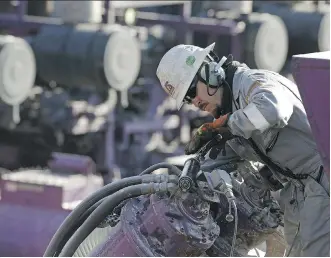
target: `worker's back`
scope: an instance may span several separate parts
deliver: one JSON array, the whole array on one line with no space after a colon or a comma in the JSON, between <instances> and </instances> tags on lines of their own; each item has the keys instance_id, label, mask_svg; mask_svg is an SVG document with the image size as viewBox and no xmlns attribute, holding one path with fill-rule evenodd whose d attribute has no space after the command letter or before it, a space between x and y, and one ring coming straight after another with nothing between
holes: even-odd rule
<instances>
[{"instance_id":1,"label":"worker's back","mask_svg":"<svg viewBox=\"0 0 331 258\"><path fill-rule=\"evenodd\" d=\"M253 133L251 137L262 151L266 153L275 163L284 168L288 168L296 174L308 173L315 170L322 165L322 162L315 143L304 107L296 85L292 82L279 74L270 71L239 68L234 77L233 86L233 91L234 97L241 109L247 106L250 102L256 98L260 98L263 96L268 99L268 105L262 107L260 100L258 109L264 109L267 113L271 103L283 107L279 111L293 109L291 117L283 119L271 128L262 133ZM269 112L276 112L273 108ZM274 116L279 114L269 114ZM275 93L272 95L267 93Z\"/></svg>"}]
</instances>

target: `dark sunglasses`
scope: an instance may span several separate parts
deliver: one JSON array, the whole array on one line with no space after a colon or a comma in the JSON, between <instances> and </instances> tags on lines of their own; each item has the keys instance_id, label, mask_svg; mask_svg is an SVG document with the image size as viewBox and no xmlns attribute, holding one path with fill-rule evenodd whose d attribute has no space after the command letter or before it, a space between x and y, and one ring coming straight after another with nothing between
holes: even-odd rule
<instances>
[{"instance_id":1,"label":"dark sunglasses","mask_svg":"<svg viewBox=\"0 0 331 258\"><path fill-rule=\"evenodd\" d=\"M197 93L197 84L199 80L198 75L196 75L193 80L184 98L184 102L187 103L191 103L194 98L196 97Z\"/></svg>"}]
</instances>

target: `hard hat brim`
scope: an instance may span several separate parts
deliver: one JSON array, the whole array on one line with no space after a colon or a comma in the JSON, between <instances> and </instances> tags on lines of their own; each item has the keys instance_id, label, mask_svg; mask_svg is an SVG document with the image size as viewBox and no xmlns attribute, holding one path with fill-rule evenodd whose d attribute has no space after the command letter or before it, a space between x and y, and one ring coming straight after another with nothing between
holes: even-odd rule
<instances>
[{"instance_id":1,"label":"hard hat brim","mask_svg":"<svg viewBox=\"0 0 331 258\"><path fill-rule=\"evenodd\" d=\"M176 98L176 105L178 110L180 110L184 103L183 101L195 76L203 62L209 53L214 49L215 43L213 43L201 51L199 51L199 53L196 57L196 64L195 69L192 69L191 72L187 77L185 81L179 88L181 89Z\"/></svg>"}]
</instances>

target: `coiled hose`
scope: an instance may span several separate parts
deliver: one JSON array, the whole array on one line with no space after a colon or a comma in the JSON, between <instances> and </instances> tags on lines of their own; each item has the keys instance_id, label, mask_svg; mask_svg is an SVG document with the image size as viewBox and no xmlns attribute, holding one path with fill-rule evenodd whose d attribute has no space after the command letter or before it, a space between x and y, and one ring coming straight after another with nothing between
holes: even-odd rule
<instances>
[{"instance_id":1,"label":"coiled hose","mask_svg":"<svg viewBox=\"0 0 331 258\"><path fill-rule=\"evenodd\" d=\"M95 209L78 230L77 230L66 244L63 249L59 256L62 257L72 257L79 246L89 235L104 219L114 208L124 200L142 195L151 194L159 192L166 192L174 188L175 190L176 184L172 183L151 183L147 184L142 184L130 186L120 190L108 197Z\"/></svg>"},{"instance_id":2,"label":"coiled hose","mask_svg":"<svg viewBox=\"0 0 331 258\"><path fill-rule=\"evenodd\" d=\"M152 172L157 169L162 168L167 168L171 171L169 172L179 176L181 172L176 166L166 163L158 163L148 168L142 172L140 176L135 176L123 179L119 181L114 182L105 186L94 193L81 202L66 218L61 225L52 238L44 254L44 257L52 257L57 256L62 249L65 244L70 238L74 232L79 228L81 224L97 207L97 203L103 199L107 196L121 189L131 185L135 185L143 183L158 182L164 181L164 175L144 175ZM170 181L172 181L170 177Z\"/></svg>"}]
</instances>

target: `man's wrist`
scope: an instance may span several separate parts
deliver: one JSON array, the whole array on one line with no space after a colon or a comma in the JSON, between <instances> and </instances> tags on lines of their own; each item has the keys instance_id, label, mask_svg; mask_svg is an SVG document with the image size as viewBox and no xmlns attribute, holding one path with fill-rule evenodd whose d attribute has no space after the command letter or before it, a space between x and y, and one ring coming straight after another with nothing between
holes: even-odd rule
<instances>
[{"instance_id":1,"label":"man's wrist","mask_svg":"<svg viewBox=\"0 0 331 258\"><path fill-rule=\"evenodd\" d=\"M225 127L228 127L228 122L232 114L233 113L229 113L226 115L227 117L225 121L224 124Z\"/></svg>"}]
</instances>

